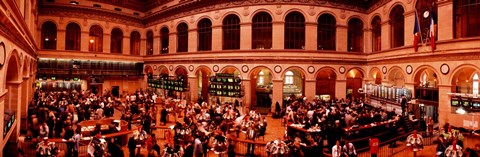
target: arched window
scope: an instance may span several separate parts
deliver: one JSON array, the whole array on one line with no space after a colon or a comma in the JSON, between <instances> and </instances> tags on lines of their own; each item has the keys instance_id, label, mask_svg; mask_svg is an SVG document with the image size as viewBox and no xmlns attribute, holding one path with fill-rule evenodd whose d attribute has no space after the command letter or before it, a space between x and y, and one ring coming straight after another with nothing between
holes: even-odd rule
<instances>
[{"instance_id":1,"label":"arched window","mask_svg":"<svg viewBox=\"0 0 480 157\"><path fill-rule=\"evenodd\" d=\"M264 72L262 71L260 71L259 74L258 84L256 85L264 85Z\"/></svg>"},{"instance_id":2,"label":"arched window","mask_svg":"<svg viewBox=\"0 0 480 157\"><path fill-rule=\"evenodd\" d=\"M290 85L294 83L293 77L294 73L291 71L287 71L285 75L285 84Z\"/></svg>"},{"instance_id":3,"label":"arched window","mask_svg":"<svg viewBox=\"0 0 480 157\"><path fill-rule=\"evenodd\" d=\"M149 55L153 55L153 33L152 31L148 31L146 35L146 54Z\"/></svg>"},{"instance_id":4,"label":"arched window","mask_svg":"<svg viewBox=\"0 0 480 157\"><path fill-rule=\"evenodd\" d=\"M90 27L89 34L89 51L92 52L102 52L103 50L103 30L100 26L96 25L94 25Z\"/></svg>"},{"instance_id":5,"label":"arched window","mask_svg":"<svg viewBox=\"0 0 480 157\"><path fill-rule=\"evenodd\" d=\"M421 79L422 81L421 82L423 86L427 87L428 85L428 79L426 71L425 74L424 72Z\"/></svg>"},{"instance_id":6,"label":"arched window","mask_svg":"<svg viewBox=\"0 0 480 157\"><path fill-rule=\"evenodd\" d=\"M161 54L165 54L169 52L169 31L167 27L163 27L160 32L161 32L161 44L160 42L161 46Z\"/></svg>"},{"instance_id":7,"label":"arched window","mask_svg":"<svg viewBox=\"0 0 480 157\"><path fill-rule=\"evenodd\" d=\"M187 52L188 50L188 27L186 23L182 23L177 26L177 52Z\"/></svg>"},{"instance_id":8,"label":"arched window","mask_svg":"<svg viewBox=\"0 0 480 157\"><path fill-rule=\"evenodd\" d=\"M123 31L118 28L113 28L111 34L111 42L110 47L111 53L122 53L123 39Z\"/></svg>"},{"instance_id":9,"label":"arched window","mask_svg":"<svg viewBox=\"0 0 480 157\"><path fill-rule=\"evenodd\" d=\"M318 18L317 35L317 49L320 50L336 50L336 21L334 17L330 14L323 14Z\"/></svg>"},{"instance_id":10,"label":"arched window","mask_svg":"<svg viewBox=\"0 0 480 157\"><path fill-rule=\"evenodd\" d=\"M433 11L436 12L437 12L437 5L433 5L439 0L418 0L416 4L416 8L418 16L418 21L419 21L422 38L422 39L426 39L429 38L429 33L428 33L430 28L431 18L430 18L432 14L431 12L433 7ZM424 15L425 12L429 11L429 17L425 18ZM436 33L435 36L436 37L437 37ZM436 16L433 17L436 18Z\"/></svg>"},{"instance_id":11,"label":"arched window","mask_svg":"<svg viewBox=\"0 0 480 157\"><path fill-rule=\"evenodd\" d=\"M272 47L272 18L269 13L264 12L260 12L256 14L255 14L252 20L252 49L271 49Z\"/></svg>"},{"instance_id":12,"label":"arched window","mask_svg":"<svg viewBox=\"0 0 480 157\"><path fill-rule=\"evenodd\" d=\"M455 0L454 4L454 8L455 12L454 13L454 24L455 36L456 38L480 36L480 1L476 0Z\"/></svg>"},{"instance_id":13,"label":"arched window","mask_svg":"<svg viewBox=\"0 0 480 157\"><path fill-rule=\"evenodd\" d=\"M377 17L374 17L371 23L372 31L372 48L373 52L377 52L381 51L381 20L379 16L375 16Z\"/></svg>"},{"instance_id":14,"label":"arched window","mask_svg":"<svg viewBox=\"0 0 480 157\"><path fill-rule=\"evenodd\" d=\"M352 18L354 19L350 19L348 23L348 47L347 47L349 52L363 52L363 34L364 32L363 27L363 23L360 19L356 18Z\"/></svg>"},{"instance_id":15,"label":"arched window","mask_svg":"<svg viewBox=\"0 0 480 157\"><path fill-rule=\"evenodd\" d=\"M133 31L130 35L130 54L133 55L140 55L140 33L136 31Z\"/></svg>"},{"instance_id":16,"label":"arched window","mask_svg":"<svg viewBox=\"0 0 480 157\"><path fill-rule=\"evenodd\" d=\"M391 28L391 47L394 48L404 46L404 10L402 6L398 5L392 9L390 16Z\"/></svg>"},{"instance_id":17,"label":"arched window","mask_svg":"<svg viewBox=\"0 0 480 157\"><path fill-rule=\"evenodd\" d=\"M304 49L305 43L305 21L304 17L301 13L297 12L291 12L286 16L285 21L284 43L284 48L287 49Z\"/></svg>"},{"instance_id":18,"label":"arched window","mask_svg":"<svg viewBox=\"0 0 480 157\"><path fill-rule=\"evenodd\" d=\"M78 24L74 23L69 23L66 28L66 32L65 47L66 50L80 50L80 44L81 32L80 27Z\"/></svg>"},{"instance_id":19,"label":"arched window","mask_svg":"<svg viewBox=\"0 0 480 157\"><path fill-rule=\"evenodd\" d=\"M222 25L223 33L223 50L229 50L240 49L240 21L239 17L233 14L229 14L231 15L226 16L224 20L223 21L223 27Z\"/></svg>"},{"instance_id":20,"label":"arched window","mask_svg":"<svg viewBox=\"0 0 480 157\"><path fill-rule=\"evenodd\" d=\"M209 51L211 50L212 42L212 24L210 20L206 18L203 19L198 22L198 44L199 42L198 49L200 51Z\"/></svg>"},{"instance_id":21,"label":"arched window","mask_svg":"<svg viewBox=\"0 0 480 157\"><path fill-rule=\"evenodd\" d=\"M43 24L41 30L41 41L42 49L56 49L57 32L57 28L56 26L53 22L49 21Z\"/></svg>"},{"instance_id":22,"label":"arched window","mask_svg":"<svg viewBox=\"0 0 480 157\"><path fill-rule=\"evenodd\" d=\"M479 93L479 78L478 73L475 73L473 76L472 80L473 86L472 84L473 89L473 91L472 89L474 95L478 95Z\"/></svg>"}]
</instances>

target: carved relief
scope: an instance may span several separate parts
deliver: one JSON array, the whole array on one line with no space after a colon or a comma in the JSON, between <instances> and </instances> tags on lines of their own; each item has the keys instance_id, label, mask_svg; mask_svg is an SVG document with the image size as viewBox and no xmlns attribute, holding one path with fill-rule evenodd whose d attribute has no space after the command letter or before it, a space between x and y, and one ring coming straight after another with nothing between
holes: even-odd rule
<instances>
[{"instance_id":1,"label":"carved relief","mask_svg":"<svg viewBox=\"0 0 480 157\"><path fill-rule=\"evenodd\" d=\"M170 28L174 29L172 28L174 28L174 24L173 20L171 21L170 22Z\"/></svg>"},{"instance_id":2,"label":"carved relief","mask_svg":"<svg viewBox=\"0 0 480 157\"><path fill-rule=\"evenodd\" d=\"M315 7L313 6L308 7L310 8L308 12L308 13L310 16L314 16L316 14L315 9Z\"/></svg>"},{"instance_id":3,"label":"carved relief","mask_svg":"<svg viewBox=\"0 0 480 157\"><path fill-rule=\"evenodd\" d=\"M407 2L409 5L412 1L413 0L407 0Z\"/></svg>"},{"instance_id":4,"label":"carved relief","mask_svg":"<svg viewBox=\"0 0 480 157\"><path fill-rule=\"evenodd\" d=\"M110 28L109 23L110 22L105 22L105 28L108 29Z\"/></svg>"},{"instance_id":5,"label":"carved relief","mask_svg":"<svg viewBox=\"0 0 480 157\"><path fill-rule=\"evenodd\" d=\"M193 14L190 18L190 21L189 21L192 25L195 21L194 15Z\"/></svg>"},{"instance_id":6,"label":"carved relief","mask_svg":"<svg viewBox=\"0 0 480 157\"><path fill-rule=\"evenodd\" d=\"M59 19L59 23L60 25L64 24L64 17L60 17Z\"/></svg>"},{"instance_id":7,"label":"carved relief","mask_svg":"<svg viewBox=\"0 0 480 157\"><path fill-rule=\"evenodd\" d=\"M84 27L88 26L88 22L86 18L84 18L83 21L83 25Z\"/></svg>"},{"instance_id":8,"label":"carved relief","mask_svg":"<svg viewBox=\"0 0 480 157\"><path fill-rule=\"evenodd\" d=\"M248 5L247 7L244 7L243 15L246 16L248 16L250 13Z\"/></svg>"},{"instance_id":9,"label":"carved relief","mask_svg":"<svg viewBox=\"0 0 480 157\"><path fill-rule=\"evenodd\" d=\"M340 14L340 18L343 19L347 18L346 17L346 15L345 10L342 9Z\"/></svg>"},{"instance_id":10,"label":"carved relief","mask_svg":"<svg viewBox=\"0 0 480 157\"><path fill-rule=\"evenodd\" d=\"M129 32L129 25L125 25L125 31L128 32Z\"/></svg>"},{"instance_id":11,"label":"carved relief","mask_svg":"<svg viewBox=\"0 0 480 157\"><path fill-rule=\"evenodd\" d=\"M275 12L277 15L281 15L283 12L282 8L281 7L283 6L279 5L278 5L276 6L277 10L276 8Z\"/></svg>"},{"instance_id":12,"label":"carved relief","mask_svg":"<svg viewBox=\"0 0 480 157\"><path fill-rule=\"evenodd\" d=\"M386 6L384 6L382 12L383 10L383 14L386 15L387 14L387 10Z\"/></svg>"},{"instance_id":13,"label":"carved relief","mask_svg":"<svg viewBox=\"0 0 480 157\"><path fill-rule=\"evenodd\" d=\"M218 20L220 18L219 11L220 10L216 10L215 12L214 19Z\"/></svg>"}]
</instances>

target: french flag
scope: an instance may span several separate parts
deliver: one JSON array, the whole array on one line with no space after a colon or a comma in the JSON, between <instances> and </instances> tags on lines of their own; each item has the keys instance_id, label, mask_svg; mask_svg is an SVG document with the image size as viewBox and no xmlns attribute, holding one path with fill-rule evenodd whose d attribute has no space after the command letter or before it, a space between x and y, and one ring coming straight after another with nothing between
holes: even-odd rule
<instances>
[{"instance_id":1,"label":"french flag","mask_svg":"<svg viewBox=\"0 0 480 157\"><path fill-rule=\"evenodd\" d=\"M414 42L413 44L415 52L417 52L418 49L418 45L417 47L419 40L419 38L421 34L420 33L420 25L418 21L418 18L417 11L415 11L415 15L414 30L413 32L414 36Z\"/></svg>"},{"instance_id":2,"label":"french flag","mask_svg":"<svg viewBox=\"0 0 480 157\"><path fill-rule=\"evenodd\" d=\"M429 36L432 49L433 52L436 48L435 41L435 34L436 36L435 31L436 33L435 28L437 27L435 27L437 23L436 14L433 9L432 7L431 14L429 30Z\"/></svg>"}]
</instances>

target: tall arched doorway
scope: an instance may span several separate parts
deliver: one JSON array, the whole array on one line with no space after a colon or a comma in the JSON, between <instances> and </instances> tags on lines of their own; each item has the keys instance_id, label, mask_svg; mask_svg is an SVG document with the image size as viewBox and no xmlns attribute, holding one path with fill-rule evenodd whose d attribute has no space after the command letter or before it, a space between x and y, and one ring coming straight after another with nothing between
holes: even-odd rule
<instances>
[{"instance_id":1,"label":"tall arched doorway","mask_svg":"<svg viewBox=\"0 0 480 157\"><path fill-rule=\"evenodd\" d=\"M273 87L273 77L272 70L271 72L268 68L262 67L252 69L250 76L250 80L251 94L250 92L251 100L251 107L254 108L259 108L262 110L270 111L271 105L272 107Z\"/></svg>"},{"instance_id":2,"label":"tall arched doorway","mask_svg":"<svg viewBox=\"0 0 480 157\"><path fill-rule=\"evenodd\" d=\"M183 83L183 84L184 89L188 89L189 88L188 79L188 73L185 67L181 66L175 70L175 80ZM174 89L169 91L178 91L174 94L176 98L183 99L187 99L188 96L189 98L189 94L184 92L189 92L186 90L181 91L181 90ZM178 85L178 87L181 87L182 85Z\"/></svg>"},{"instance_id":3,"label":"tall arched doorway","mask_svg":"<svg viewBox=\"0 0 480 157\"><path fill-rule=\"evenodd\" d=\"M363 74L360 70L356 69L350 69L346 74L346 82L347 80L346 87L346 97L351 99L354 100L354 99L363 97L363 94L362 96L360 92L359 94L359 89L361 89L362 88Z\"/></svg>"},{"instance_id":4,"label":"tall arched doorway","mask_svg":"<svg viewBox=\"0 0 480 157\"><path fill-rule=\"evenodd\" d=\"M20 69L21 67L19 59L15 54L18 52L14 51L11 56L9 60L7 65L6 78L6 82L5 87L7 92L4 96L4 116L3 114L4 120L4 126L2 126L4 139L5 143L6 143L3 152L3 156L16 156L17 144L18 130L21 123L17 121L20 114L21 88L21 77Z\"/></svg>"},{"instance_id":5,"label":"tall arched doorway","mask_svg":"<svg viewBox=\"0 0 480 157\"><path fill-rule=\"evenodd\" d=\"M332 68L323 68L317 73L316 78L316 97L317 97L325 101L335 99L336 83L337 76L335 72Z\"/></svg>"},{"instance_id":6,"label":"tall arched doorway","mask_svg":"<svg viewBox=\"0 0 480 157\"><path fill-rule=\"evenodd\" d=\"M287 104L305 95L304 93L305 83L305 75L302 70L295 68L291 69L287 69L283 75L283 97L287 102L283 104Z\"/></svg>"},{"instance_id":7,"label":"tall arched doorway","mask_svg":"<svg viewBox=\"0 0 480 157\"><path fill-rule=\"evenodd\" d=\"M379 85L383 84L382 83L382 72L377 68L375 68L371 70L370 73L370 79L373 80L374 84Z\"/></svg>"},{"instance_id":8,"label":"tall arched doorway","mask_svg":"<svg viewBox=\"0 0 480 157\"><path fill-rule=\"evenodd\" d=\"M198 99L201 99L206 102L209 102L209 79L212 74L211 70L207 67L199 67L195 75L196 75L198 82Z\"/></svg>"},{"instance_id":9,"label":"tall arched doorway","mask_svg":"<svg viewBox=\"0 0 480 157\"><path fill-rule=\"evenodd\" d=\"M393 68L388 75L388 80L391 85L391 86L398 87L404 87L405 85L405 77L403 73L402 69L398 68Z\"/></svg>"},{"instance_id":10,"label":"tall arched doorway","mask_svg":"<svg viewBox=\"0 0 480 157\"><path fill-rule=\"evenodd\" d=\"M425 118L425 116L432 117L435 122L438 122L438 114L439 96L439 92L438 85L439 81L437 78L437 74L432 68L428 67L424 67L416 72L414 78L415 94L415 98L417 98L419 103L423 104L424 108L420 108L420 112L415 114L421 119Z\"/></svg>"}]
</instances>

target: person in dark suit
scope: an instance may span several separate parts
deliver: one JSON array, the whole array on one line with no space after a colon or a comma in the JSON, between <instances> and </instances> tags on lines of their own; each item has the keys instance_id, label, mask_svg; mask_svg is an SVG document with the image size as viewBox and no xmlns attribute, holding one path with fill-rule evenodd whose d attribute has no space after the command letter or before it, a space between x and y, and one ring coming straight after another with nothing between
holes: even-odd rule
<instances>
[{"instance_id":1,"label":"person in dark suit","mask_svg":"<svg viewBox=\"0 0 480 157\"><path fill-rule=\"evenodd\" d=\"M133 136L129 138L128 142L129 156L131 157L135 157L136 142Z\"/></svg>"},{"instance_id":2,"label":"person in dark suit","mask_svg":"<svg viewBox=\"0 0 480 157\"><path fill-rule=\"evenodd\" d=\"M162 125L166 125L168 112L167 111L164 107L161 112L161 114L160 121L164 124Z\"/></svg>"},{"instance_id":3,"label":"person in dark suit","mask_svg":"<svg viewBox=\"0 0 480 157\"><path fill-rule=\"evenodd\" d=\"M403 96L402 94L401 99L401 103L402 111L402 115L406 115L404 114L407 113L407 100L404 94Z\"/></svg>"}]
</instances>

